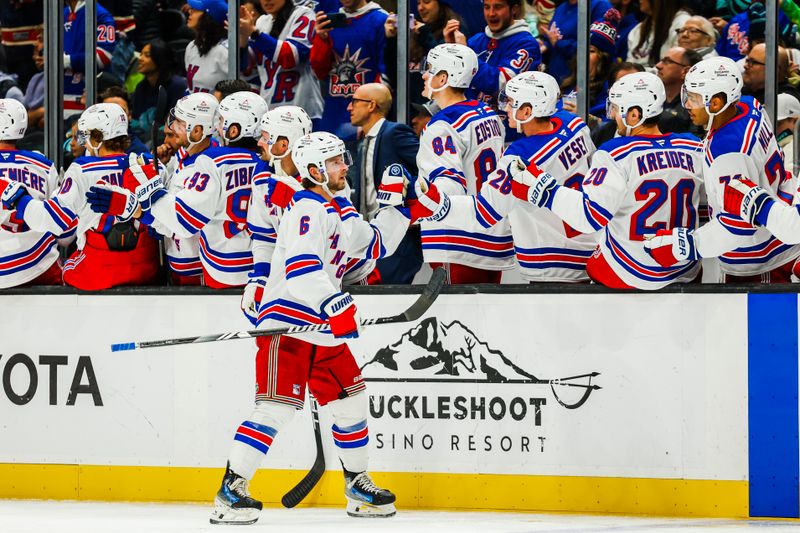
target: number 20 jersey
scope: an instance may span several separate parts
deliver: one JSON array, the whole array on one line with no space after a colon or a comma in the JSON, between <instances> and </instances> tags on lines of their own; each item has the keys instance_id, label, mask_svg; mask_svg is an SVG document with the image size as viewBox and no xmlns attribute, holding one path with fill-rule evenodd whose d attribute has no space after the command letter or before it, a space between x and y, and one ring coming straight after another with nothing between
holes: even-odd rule
<instances>
[{"instance_id":1,"label":"number 20 jersey","mask_svg":"<svg viewBox=\"0 0 800 533\"><path fill-rule=\"evenodd\" d=\"M475 100L467 100L449 106L434 115L421 135L417 163L420 175L435 183L440 190L451 196L466 195L477 195L484 183L494 171L503 151L505 130L497 114L490 108ZM450 227L434 222L422 222L422 248L425 262L455 263L475 268L497 271L511 269L514 265L514 253L513 242L508 221L502 220L491 228L480 232L472 232Z\"/></svg>"}]
</instances>

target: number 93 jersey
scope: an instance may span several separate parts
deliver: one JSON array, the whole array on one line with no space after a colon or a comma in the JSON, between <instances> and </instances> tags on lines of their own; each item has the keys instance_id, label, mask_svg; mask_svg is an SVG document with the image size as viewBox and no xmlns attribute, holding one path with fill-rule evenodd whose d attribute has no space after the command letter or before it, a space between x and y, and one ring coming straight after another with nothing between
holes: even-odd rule
<instances>
[{"instance_id":1,"label":"number 93 jersey","mask_svg":"<svg viewBox=\"0 0 800 533\"><path fill-rule=\"evenodd\" d=\"M179 172L183 175L183 189L167 195L153 204L149 214L157 222L153 223L160 232L164 226L178 238L188 238L199 233L200 257L206 285L217 287L246 285L253 263L250 234L247 230L247 209L251 194L251 184L254 170L259 160L254 152L242 148L214 147L200 153L192 165L188 165ZM143 217L144 223L152 223L148 217Z\"/></svg>"},{"instance_id":2,"label":"number 93 jersey","mask_svg":"<svg viewBox=\"0 0 800 533\"><path fill-rule=\"evenodd\" d=\"M488 178L494 171L503 151L505 130L497 114L490 108L474 100L466 100L447 107L434 115L421 135L417 163L420 175L435 183L440 190L451 196L464 195L477 195ZM456 263L476 268L491 270L506 270L514 267L514 248L508 221L502 220L491 228L481 232L464 231L437 223L424 221L421 225L422 247L425 262Z\"/></svg>"},{"instance_id":3,"label":"number 93 jersey","mask_svg":"<svg viewBox=\"0 0 800 533\"><path fill-rule=\"evenodd\" d=\"M653 291L674 282L689 282L697 276L700 266L699 261L683 262L668 268L662 267L647 253L642 244L646 237L655 235L658 230L680 227L695 228L697 224L697 211L702 183L700 141L690 134L663 134L665 135L619 137L603 144L592 157L592 164L580 191L558 186L549 208L571 226L584 233L603 230L599 240L599 252L616 275L629 286Z\"/></svg>"}]
</instances>

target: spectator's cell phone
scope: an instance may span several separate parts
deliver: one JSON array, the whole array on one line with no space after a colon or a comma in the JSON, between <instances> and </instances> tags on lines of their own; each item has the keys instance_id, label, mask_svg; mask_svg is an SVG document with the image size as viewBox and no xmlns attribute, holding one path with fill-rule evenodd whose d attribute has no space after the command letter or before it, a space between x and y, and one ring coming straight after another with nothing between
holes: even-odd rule
<instances>
[{"instance_id":1,"label":"spectator's cell phone","mask_svg":"<svg viewBox=\"0 0 800 533\"><path fill-rule=\"evenodd\" d=\"M346 14L338 12L334 12L330 13L326 13L325 15L330 22L329 28L344 28L347 24L347 18Z\"/></svg>"}]
</instances>

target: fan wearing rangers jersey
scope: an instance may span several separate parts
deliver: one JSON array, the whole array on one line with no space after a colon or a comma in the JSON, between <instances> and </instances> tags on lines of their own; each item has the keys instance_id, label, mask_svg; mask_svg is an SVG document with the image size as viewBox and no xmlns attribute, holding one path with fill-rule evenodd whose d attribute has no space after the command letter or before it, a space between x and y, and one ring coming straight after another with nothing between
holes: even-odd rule
<instances>
[{"instance_id":1,"label":"fan wearing rangers jersey","mask_svg":"<svg viewBox=\"0 0 800 533\"><path fill-rule=\"evenodd\" d=\"M63 114L65 118L81 113L85 106L80 102L84 92L85 60L85 0L70 0L65 2L64 13L64 101ZM110 65L113 52L116 45L116 28L113 16L98 2L95 7L97 20L96 57L98 71L104 69Z\"/></svg>"},{"instance_id":2,"label":"fan wearing rangers jersey","mask_svg":"<svg viewBox=\"0 0 800 533\"><path fill-rule=\"evenodd\" d=\"M272 258L277 240L277 231L283 211L289 204L295 192L302 190L299 172L292 159L291 148L298 139L310 133L312 129L311 119L302 108L294 106L284 106L265 112L260 124L261 136L258 142L262 157L254 172L250 202L247 217L247 226L252 238L253 269L249 274L241 303L242 312L255 326L258 316L258 310L263 294L263 289L270 273ZM276 194L283 197L276 198Z\"/></svg>"},{"instance_id":3,"label":"fan wearing rangers jersey","mask_svg":"<svg viewBox=\"0 0 800 533\"><path fill-rule=\"evenodd\" d=\"M507 168L521 160L526 164L530 162L551 175L558 176L559 185L579 190L589 167L589 158L595 150L587 125L576 115L563 111L555 111L560 94L557 82L549 74L531 71L520 74L509 81L500 97L501 106L506 110L510 125L524 136L507 147L496 169L477 196L455 196L445 199L442 193L433 210L432 217L444 226L477 232L484 231L507 217L510 223L516 256L523 278L530 282L572 282L587 281L586 264L596 246L596 236L583 234L573 229L552 212L517 200L512 193L512 179ZM429 197L436 197L436 185L431 183ZM449 204L449 212L442 211Z\"/></svg>"},{"instance_id":4,"label":"fan wearing rangers jersey","mask_svg":"<svg viewBox=\"0 0 800 533\"><path fill-rule=\"evenodd\" d=\"M672 231L662 231L646 245L661 265L672 266L682 261L718 257L725 282L790 282L793 263L800 255L800 246L781 242L764 227L756 227L736 214L724 213L724 186L732 180L748 179L787 204L791 204L796 188L795 178L784 169L782 152L778 146L769 120L758 101L751 97L741 96L742 84L741 72L733 60L723 57L713 57L700 62L690 69L684 81L682 98L694 124L706 127L708 132L703 153L703 176L712 220L695 231L680 228Z\"/></svg>"},{"instance_id":5,"label":"fan wearing rangers jersey","mask_svg":"<svg viewBox=\"0 0 800 533\"><path fill-rule=\"evenodd\" d=\"M420 176L435 184L439 190L451 196L478 194L494 170L502 154L505 132L498 115L490 108L475 100L466 100L464 94L478 69L478 61L475 52L466 46L457 44L441 44L429 51L423 73L424 87L423 96L435 101L442 110L433 116L421 135L417 163ZM500 283L501 271L514 268L514 251L510 229L505 219L487 229L479 232L469 231L443 226L433 221L423 221L421 235L424 261L434 266L443 265L447 270L449 284Z\"/></svg>"},{"instance_id":6,"label":"fan wearing rangers jersey","mask_svg":"<svg viewBox=\"0 0 800 533\"><path fill-rule=\"evenodd\" d=\"M65 239L74 235L74 226L65 232L51 233L32 230L17 215L15 210L10 211L0 210L0 289L28 284L37 285L62 285L57 239ZM13 182L18 183L31 198L42 201L50 199L58 189L58 174L53 164L39 153L16 149L16 141L24 137L27 127L27 111L23 104L13 99L0 99L0 191Z\"/></svg>"},{"instance_id":7,"label":"fan wearing rangers jersey","mask_svg":"<svg viewBox=\"0 0 800 533\"><path fill-rule=\"evenodd\" d=\"M654 290L676 282L691 282L699 275L700 265L697 261L668 266L659 265L642 247L642 241L662 229L670 230L676 227L696 227L701 184L700 140L689 134L661 134L657 123L665 100L665 91L662 81L654 74L643 72L630 74L619 79L609 91L608 117L616 121L619 137L601 145L592 157L592 164L580 190L564 187L553 177L531 163L524 169L509 167L513 177L512 190L515 196L539 207L549 209L576 230L586 233L602 230L597 250L587 263L587 272L592 280L612 288Z\"/></svg>"},{"instance_id":8,"label":"fan wearing rangers jersey","mask_svg":"<svg viewBox=\"0 0 800 533\"><path fill-rule=\"evenodd\" d=\"M360 370L344 339L358 337L360 323L353 298L341 290L347 257L379 257L392 253L405 235L409 220L399 209L383 208L370 223L358 219L348 231L342 221L355 211L349 202L332 194L345 189L347 169L351 161L342 141L329 133L319 132L304 136L294 143L292 157L302 177L303 190L294 194L293 201L281 219L259 320L259 328L328 323L328 327L319 332L290 336L258 337L256 405L250 417L237 428L222 486L216 495L212 523L254 523L263 505L249 495L248 484L281 429L303 405L306 385L322 407L327 406L333 417L332 433L344 471L347 512L350 516L391 516L395 514L394 494L375 485L368 473L368 399ZM401 191L403 182L396 183Z\"/></svg>"},{"instance_id":9,"label":"fan wearing rangers jersey","mask_svg":"<svg viewBox=\"0 0 800 533\"><path fill-rule=\"evenodd\" d=\"M227 20L227 2L223 0L187 0L186 4L187 16L187 26L195 32L195 39L188 44L184 53L184 64L186 68L187 94L198 92L212 93L217 83L222 80L228 79L228 51L227 31L224 26Z\"/></svg>"},{"instance_id":10,"label":"fan wearing rangers jersey","mask_svg":"<svg viewBox=\"0 0 800 533\"><path fill-rule=\"evenodd\" d=\"M307 7L294 6L291 0L266 0L261 3L267 13L257 18L242 7L239 25L240 39L244 39L242 45L248 47L250 64L257 66L260 82L260 93L270 108L285 105L293 105L303 108L312 119L319 119L322 115L323 101L318 81L310 65L309 58L315 22L315 13Z\"/></svg>"},{"instance_id":11,"label":"fan wearing rangers jersey","mask_svg":"<svg viewBox=\"0 0 800 533\"><path fill-rule=\"evenodd\" d=\"M93 190L98 182L121 195L131 195L143 181L130 170L130 160L136 161L135 154L130 158L125 153L129 139L127 115L119 105L107 103L91 105L78 120L78 142L86 147L87 155L76 159L66 171L59 192L51 199L35 199L17 181L4 189L2 200L5 209L16 209L16 216L33 230L59 235L74 229L77 237L77 250L63 266L63 279L66 284L85 290L99 290L121 285L145 285L155 281L159 269L158 250L155 242L132 216L134 206L126 200L120 205L115 205L117 216L95 212L91 199Z\"/></svg>"}]
</instances>

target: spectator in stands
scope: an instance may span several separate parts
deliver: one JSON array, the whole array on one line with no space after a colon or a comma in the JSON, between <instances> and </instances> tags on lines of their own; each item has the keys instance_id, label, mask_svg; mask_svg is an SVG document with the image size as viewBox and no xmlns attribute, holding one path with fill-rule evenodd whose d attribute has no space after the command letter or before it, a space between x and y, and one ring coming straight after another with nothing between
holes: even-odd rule
<instances>
[{"instance_id":1,"label":"spectator in stands","mask_svg":"<svg viewBox=\"0 0 800 533\"><path fill-rule=\"evenodd\" d=\"M33 47L32 60L38 72L31 77L25 92L23 101L28 113L28 127L24 137L17 142L19 149L44 151L44 118L45 114L44 101L44 75L43 68L44 64L42 35L40 31Z\"/></svg>"},{"instance_id":2,"label":"spectator in stands","mask_svg":"<svg viewBox=\"0 0 800 533\"><path fill-rule=\"evenodd\" d=\"M85 149L83 145L78 142L78 136L77 132L78 124L78 120L73 120L69 130L67 134L67 138L64 144L64 167L69 167L75 159L84 155L85 153Z\"/></svg>"},{"instance_id":3,"label":"spectator in stands","mask_svg":"<svg viewBox=\"0 0 800 533\"><path fill-rule=\"evenodd\" d=\"M146 77L137 85L132 97L132 106L131 113L133 129L140 138L146 142L150 141L151 130L157 101L159 86L164 86L167 92L167 109L173 108L178 99L187 91L186 79L176 74L177 70L174 54L165 41L159 38L147 43L142 50L138 60L138 71Z\"/></svg>"},{"instance_id":4,"label":"spectator in stands","mask_svg":"<svg viewBox=\"0 0 800 533\"><path fill-rule=\"evenodd\" d=\"M628 36L633 28L639 23L637 4L632 0L610 0L613 7L620 12L621 19L618 25L618 31L617 52L616 57L624 60L628 54Z\"/></svg>"},{"instance_id":5,"label":"spectator in stands","mask_svg":"<svg viewBox=\"0 0 800 533\"><path fill-rule=\"evenodd\" d=\"M640 10L645 16L643 20L630 31L628 38L628 61L641 63L645 65L653 66L670 48L674 47L677 40L677 29L682 28L687 19L692 15L686 7L687 0L640 0Z\"/></svg>"},{"instance_id":6,"label":"spectator in stands","mask_svg":"<svg viewBox=\"0 0 800 533\"><path fill-rule=\"evenodd\" d=\"M355 206L367 220L371 220L378 211L377 194L385 169L392 163L400 163L414 176L418 172L416 160L419 149L419 139L408 125L385 120L392 105L392 94L386 86L376 83L359 86L348 106L351 123L364 131L364 138L359 144L356 161L356 177L353 189ZM410 228L394 254L378 261L376 267L383 284L410 284L422 265L422 252L419 225Z\"/></svg>"},{"instance_id":7,"label":"spectator in stands","mask_svg":"<svg viewBox=\"0 0 800 533\"><path fill-rule=\"evenodd\" d=\"M522 9L521 0L483 0L483 12L486 23L484 32L475 34L467 40L466 36L461 32L457 21L448 21L444 31L445 42L467 45L478 55L478 69L466 94L467 98L474 98L487 103L494 102L507 81L522 72L538 69L541 62L541 56L537 42L530 32L527 24L522 18Z\"/></svg>"},{"instance_id":8,"label":"spectator in stands","mask_svg":"<svg viewBox=\"0 0 800 533\"><path fill-rule=\"evenodd\" d=\"M291 0L262 0L262 6L266 14L256 18L255 13L243 8L240 12L239 29L240 47L247 47L249 63L257 68L260 80L260 94L270 107L292 105L302 107L312 120L321 118L323 101L319 85L309 62L310 49L314 31L313 21L315 17L314 12L307 7L295 6Z\"/></svg>"},{"instance_id":9,"label":"spectator in stands","mask_svg":"<svg viewBox=\"0 0 800 533\"><path fill-rule=\"evenodd\" d=\"M797 123L800 118L800 101L793 95L786 93L782 93L778 95L776 124L775 131L776 139L784 154L784 168L796 175L794 168L794 131Z\"/></svg>"},{"instance_id":10,"label":"spectator in stands","mask_svg":"<svg viewBox=\"0 0 800 533\"><path fill-rule=\"evenodd\" d=\"M419 137L430 120L433 115L440 111L438 104L432 100L421 104L416 103L412 103L412 108L416 110L416 114L411 121L411 126L416 135Z\"/></svg>"},{"instance_id":11,"label":"spectator in stands","mask_svg":"<svg viewBox=\"0 0 800 533\"><path fill-rule=\"evenodd\" d=\"M185 7L187 14L187 26L195 32L195 38L186 48L184 60L187 76L188 92L204 92L211 93L217 82L228 78L228 54L227 31L225 25L227 18L227 3L223 0L188 0Z\"/></svg>"},{"instance_id":12,"label":"spectator in stands","mask_svg":"<svg viewBox=\"0 0 800 533\"><path fill-rule=\"evenodd\" d=\"M587 123L590 127L595 127L601 122L606 121L606 103L609 86L609 79L616 51L617 33L617 25L620 20L620 13L612 8L604 14L603 19L593 22L590 27L589 50L589 115ZM577 108L575 104L577 94L576 89L577 76L574 74L565 80L562 91L565 95L564 109L573 113L577 113Z\"/></svg>"},{"instance_id":13,"label":"spectator in stands","mask_svg":"<svg viewBox=\"0 0 800 533\"><path fill-rule=\"evenodd\" d=\"M686 74L692 66L703 59L697 52L680 47L674 47L669 49L656 65L657 74L664 84L666 97L662 113L659 119L659 130L666 133L681 133L690 132L702 136L703 132L692 124L690 116L682 104L681 97L681 91Z\"/></svg>"},{"instance_id":14,"label":"spectator in stands","mask_svg":"<svg viewBox=\"0 0 800 533\"><path fill-rule=\"evenodd\" d=\"M746 56L751 47L764 40L766 10L762 2L754 2L741 12L731 18L720 32L721 36L717 43L716 49L719 55L738 61ZM784 30L790 26L789 20L783 11L778 11L778 18L779 30Z\"/></svg>"},{"instance_id":15,"label":"spectator in stands","mask_svg":"<svg viewBox=\"0 0 800 533\"><path fill-rule=\"evenodd\" d=\"M222 101L226 97L236 92L247 91L251 90L250 85L245 80L239 79L229 79L225 80L222 80L217 83L214 88L213 95L218 101Z\"/></svg>"},{"instance_id":16,"label":"spectator in stands","mask_svg":"<svg viewBox=\"0 0 800 533\"><path fill-rule=\"evenodd\" d=\"M544 56L544 62L547 66L547 72L553 76L560 85L570 75L571 71L570 65L577 52L577 25L578 11L577 0L566 0L556 8L548 30L539 36L540 46ZM590 21L602 20L604 14L613 6L606 0L595 0L591 2Z\"/></svg>"},{"instance_id":17,"label":"spectator in stands","mask_svg":"<svg viewBox=\"0 0 800 533\"><path fill-rule=\"evenodd\" d=\"M78 114L85 108L85 103L81 103L84 91L85 49L85 2L76 0L66 0L64 11L64 100L63 110L65 118ZM97 20L96 53L96 59L98 71L105 69L110 65L112 56L116 43L116 29L112 15L98 2L95 7Z\"/></svg>"},{"instance_id":18,"label":"spectator in stands","mask_svg":"<svg viewBox=\"0 0 800 533\"><path fill-rule=\"evenodd\" d=\"M766 69L766 46L763 42L753 46L744 61L743 88L742 93L756 98L760 102L764 102L765 79ZM788 93L800 98L800 91L788 82L789 68L789 57L786 48L779 47L777 62L777 93Z\"/></svg>"},{"instance_id":19,"label":"spectator in stands","mask_svg":"<svg viewBox=\"0 0 800 533\"><path fill-rule=\"evenodd\" d=\"M715 49L718 36L717 32L709 20L700 16L691 16L677 32L678 36L677 45L687 50L693 50L702 57L712 57L718 55Z\"/></svg>"},{"instance_id":20,"label":"spectator in stands","mask_svg":"<svg viewBox=\"0 0 800 533\"><path fill-rule=\"evenodd\" d=\"M129 142L125 153L129 154L131 153L142 154L151 152L146 145L135 135L130 124L130 106L128 93L120 86L112 86L103 91L99 96L99 101L102 103L116 104L122 108L128 119L128 130Z\"/></svg>"},{"instance_id":21,"label":"spectator in stands","mask_svg":"<svg viewBox=\"0 0 800 533\"><path fill-rule=\"evenodd\" d=\"M6 62L5 50L0 46L0 99L9 98L24 104L24 92L19 88L16 74L8 73L8 68Z\"/></svg>"},{"instance_id":22,"label":"spectator in stands","mask_svg":"<svg viewBox=\"0 0 800 533\"><path fill-rule=\"evenodd\" d=\"M316 33L310 55L311 64L318 78L323 81L324 106L322 118L314 128L333 133L351 146L356 141L356 128L351 125L347 108L350 99L362 84L380 81L386 71L383 55L385 36L384 24L388 15L378 4L364 0L342 0L340 12L346 16L347 24L343 27L333 27L324 12L320 11L316 13Z\"/></svg>"}]
</instances>

